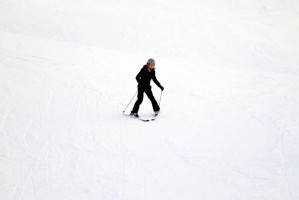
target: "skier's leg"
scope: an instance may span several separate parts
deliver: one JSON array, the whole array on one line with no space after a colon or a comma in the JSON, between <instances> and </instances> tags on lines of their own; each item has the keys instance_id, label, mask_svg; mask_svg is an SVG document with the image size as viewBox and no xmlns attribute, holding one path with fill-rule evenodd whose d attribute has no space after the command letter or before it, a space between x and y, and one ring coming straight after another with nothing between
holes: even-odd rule
<instances>
[{"instance_id":1,"label":"skier's leg","mask_svg":"<svg viewBox=\"0 0 299 200\"><path fill-rule=\"evenodd\" d=\"M151 88L152 87L148 87L145 91L145 92L150 100L152 104L153 109L155 112L160 110L159 106L153 95Z\"/></svg>"},{"instance_id":2,"label":"skier's leg","mask_svg":"<svg viewBox=\"0 0 299 200\"><path fill-rule=\"evenodd\" d=\"M144 90L142 88L138 88L138 90L137 101L135 103L133 108L131 112L134 113L138 113L140 105L141 104L143 100L143 96Z\"/></svg>"}]
</instances>

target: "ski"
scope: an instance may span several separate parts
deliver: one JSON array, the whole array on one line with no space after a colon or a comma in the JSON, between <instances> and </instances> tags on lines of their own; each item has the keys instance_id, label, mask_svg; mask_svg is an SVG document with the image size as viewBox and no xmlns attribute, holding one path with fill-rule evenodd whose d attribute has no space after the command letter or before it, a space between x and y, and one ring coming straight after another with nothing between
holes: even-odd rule
<instances>
[{"instance_id":1,"label":"ski","mask_svg":"<svg viewBox=\"0 0 299 200\"><path fill-rule=\"evenodd\" d=\"M136 118L144 122L149 122L151 120L148 119Z\"/></svg>"},{"instance_id":2,"label":"ski","mask_svg":"<svg viewBox=\"0 0 299 200\"><path fill-rule=\"evenodd\" d=\"M155 121L157 118L159 114L155 114L153 118L152 117L151 121Z\"/></svg>"},{"instance_id":3,"label":"ski","mask_svg":"<svg viewBox=\"0 0 299 200\"><path fill-rule=\"evenodd\" d=\"M155 114L153 118L149 119L145 119L138 117L140 118L136 117L135 117L131 115L123 113L126 117L127 116L131 117L135 119L138 119L144 122L156 121L155 120L157 119L158 115L159 114Z\"/></svg>"},{"instance_id":4,"label":"ski","mask_svg":"<svg viewBox=\"0 0 299 200\"><path fill-rule=\"evenodd\" d=\"M135 119L139 119L140 121L147 122L152 121L149 119L143 119L139 117L140 118L136 117L135 117L131 115L123 113L126 117L127 116L131 117Z\"/></svg>"}]
</instances>

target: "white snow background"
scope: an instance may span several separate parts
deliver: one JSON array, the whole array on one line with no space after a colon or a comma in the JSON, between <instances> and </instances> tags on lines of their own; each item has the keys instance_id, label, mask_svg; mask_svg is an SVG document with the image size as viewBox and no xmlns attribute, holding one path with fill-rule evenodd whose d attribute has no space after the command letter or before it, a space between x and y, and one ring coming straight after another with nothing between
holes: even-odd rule
<instances>
[{"instance_id":1,"label":"white snow background","mask_svg":"<svg viewBox=\"0 0 299 200\"><path fill-rule=\"evenodd\" d=\"M299 2L295 0L175 0L159 1L131 0L125 1L105 0L0 0L0 200L7 200L223 200L299 200ZM122 112L137 89L136 75L150 57L155 58L157 78L165 88L161 102L161 114L156 121L146 122L123 116ZM146 96L138 114L145 118L149 117L154 113ZM154 95L159 101L161 91L152 83ZM126 112L130 112L135 98Z\"/></svg>"}]
</instances>

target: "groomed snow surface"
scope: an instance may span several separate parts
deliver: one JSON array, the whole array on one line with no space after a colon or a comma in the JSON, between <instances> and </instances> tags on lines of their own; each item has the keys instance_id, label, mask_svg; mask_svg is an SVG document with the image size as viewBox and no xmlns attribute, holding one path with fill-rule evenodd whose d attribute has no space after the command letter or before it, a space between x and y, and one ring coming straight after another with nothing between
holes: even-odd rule
<instances>
[{"instance_id":1,"label":"groomed snow surface","mask_svg":"<svg viewBox=\"0 0 299 200\"><path fill-rule=\"evenodd\" d=\"M299 2L291 0L224 0L148 1L132 0L128 1L78 0L2 0L0 8L0 200L211 200L299 200ZM124 116L122 111L137 90L135 76L150 57L156 58L156 76L165 88L161 102L161 114L157 121L145 122ZM138 114L146 119L154 114L146 96ZM161 92L152 82L153 95L159 100ZM126 112L130 112L136 97Z\"/></svg>"}]
</instances>

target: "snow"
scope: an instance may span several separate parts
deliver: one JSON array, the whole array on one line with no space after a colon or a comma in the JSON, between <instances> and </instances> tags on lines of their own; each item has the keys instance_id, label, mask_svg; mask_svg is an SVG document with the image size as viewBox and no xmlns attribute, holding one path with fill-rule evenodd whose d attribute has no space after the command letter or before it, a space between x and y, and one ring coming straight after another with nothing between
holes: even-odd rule
<instances>
[{"instance_id":1,"label":"snow","mask_svg":"<svg viewBox=\"0 0 299 200\"><path fill-rule=\"evenodd\" d=\"M172 1L149 1L43 0L7 1L3 0L0 10L0 197L5 200L62 199L87 200L98 199L132 200L221 199L299 199L299 50L299 3L291 0L267 0L237 1L230 0ZM149 57L156 58L157 78L165 88L161 102L161 114L156 121L146 123L122 115L123 110L136 91L136 75ZM138 114L146 118L154 113L146 96ZM161 91L152 82L152 87L156 100L160 98ZM132 109L135 98L126 112Z\"/></svg>"}]
</instances>

